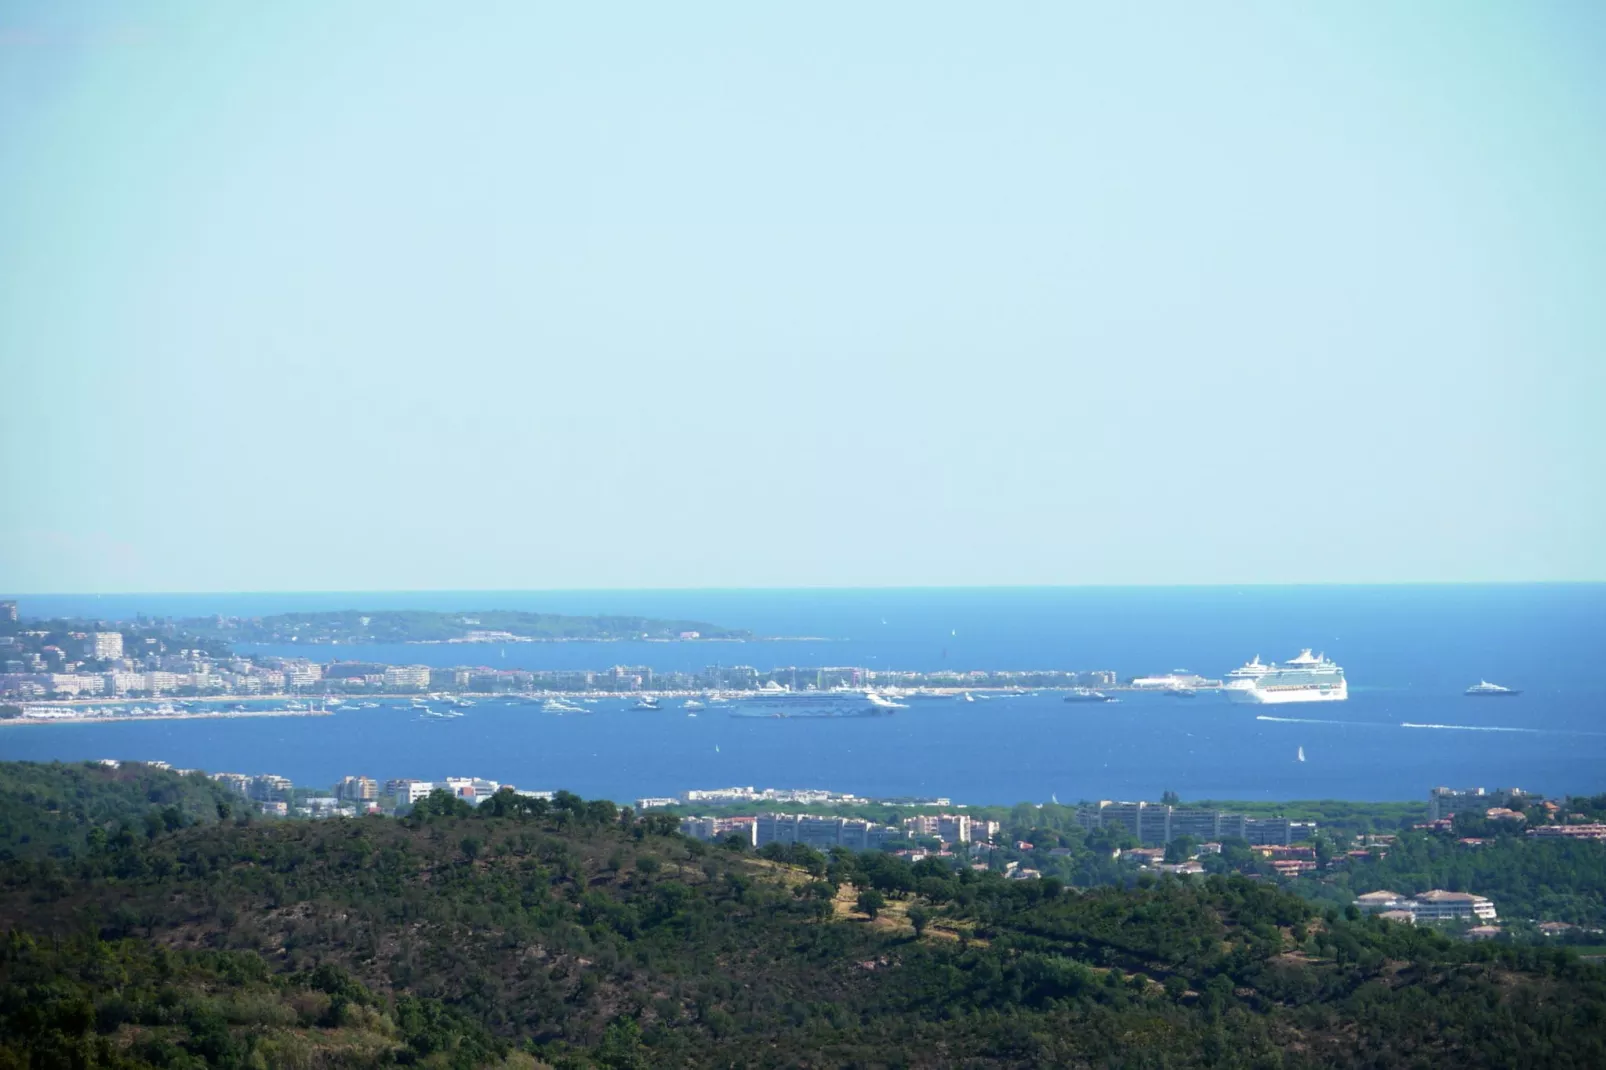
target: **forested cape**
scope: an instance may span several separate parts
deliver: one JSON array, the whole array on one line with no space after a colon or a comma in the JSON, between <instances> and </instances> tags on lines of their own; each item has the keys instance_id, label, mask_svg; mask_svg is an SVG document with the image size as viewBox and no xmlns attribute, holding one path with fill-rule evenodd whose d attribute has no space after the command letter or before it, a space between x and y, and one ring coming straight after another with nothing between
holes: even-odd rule
<instances>
[{"instance_id":1,"label":"forested cape","mask_svg":"<svg viewBox=\"0 0 1606 1070\"><path fill-rule=\"evenodd\" d=\"M272 822L219 812L146 822L143 803L93 826L79 847L0 862L0 1070L16 1067L802 1067L1097 1066L1164 1067L1606 1067L1606 973L1565 951L1476 944L1319 906L1236 875L1085 890L879 855L710 846L678 836L673 821L562 793L552 803L502 793L476 810L440 793L407 818Z\"/></svg>"}]
</instances>

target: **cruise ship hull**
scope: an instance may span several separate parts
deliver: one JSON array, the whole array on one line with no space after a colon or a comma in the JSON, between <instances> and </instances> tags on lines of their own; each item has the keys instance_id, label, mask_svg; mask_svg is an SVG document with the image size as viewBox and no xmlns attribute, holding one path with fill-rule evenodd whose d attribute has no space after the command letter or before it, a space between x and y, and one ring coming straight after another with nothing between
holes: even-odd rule
<instances>
[{"instance_id":1,"label":"cruise ship hull","mask_svg":"<svg viewBox=\"0 0 1606 1070\"><path fill-rule=\"evenodd\" d=\"M1347 683L1341 680L1332 685L1318 684L1288 686L1252 687L1229 687L1222 690L1234 702L1253 704L1277 704L1342 701L1347 700Z\"/></svg>"}]
</instances>

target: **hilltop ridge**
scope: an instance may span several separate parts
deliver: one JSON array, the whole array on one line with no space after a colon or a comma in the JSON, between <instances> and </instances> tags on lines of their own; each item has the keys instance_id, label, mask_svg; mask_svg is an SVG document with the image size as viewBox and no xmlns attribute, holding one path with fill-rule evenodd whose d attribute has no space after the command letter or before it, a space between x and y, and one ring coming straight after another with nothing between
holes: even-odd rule
<instances>
[{"instance_id":1,"label":"hilltop ridge","mask_svg":"<svg viewBox=\"0 0 1606 1070\"><path fill-rule=\"evenodd\" d=\"M476 810L442 793L423 801L410 817L303 822L228 820L139 829L130 824L66 857L0 863L0 923L10 931L0 954L0 1066L135 1067L413 1064L449 1067L981 1066L1106 1065L1261 1067L1467 1065L1606 1065L1606 972L1559 950L1471 945L1382 920L1351 918L1246 878L1164 879L1085 890L880 855L773 845L755 853L681 838L673 821L559 793L552 802L501 793Z\"/></svg>"}]
</instances>

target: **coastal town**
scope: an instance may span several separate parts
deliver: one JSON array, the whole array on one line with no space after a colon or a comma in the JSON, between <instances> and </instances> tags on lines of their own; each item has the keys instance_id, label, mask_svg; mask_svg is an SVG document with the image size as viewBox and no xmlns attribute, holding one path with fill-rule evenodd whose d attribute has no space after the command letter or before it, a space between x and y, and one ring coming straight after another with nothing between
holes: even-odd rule
<instances>
[{"instance_id":1,"label":"coastal town","mask_svg":"<svg viewBox=\"0 0 1606 1070\"><path fill-rule=\"evenodd\" d=\"M1119 687L1113 670L959 671L915 672L847 666L757 668L749 665L710 665L698 672L664 671L645 665L614 665L606 668L545 670L480 666L437 666L235 653L226 643L159 625L115 628L70 628L18 620L16 602L0 602L0 704L0 716L14 721L319 713L350 699L437 696L701 696L863 692L870 689L921 696L960 697L967 692ZM129 705L149 699L155 706Z\"/></svg>"}]
</instances>

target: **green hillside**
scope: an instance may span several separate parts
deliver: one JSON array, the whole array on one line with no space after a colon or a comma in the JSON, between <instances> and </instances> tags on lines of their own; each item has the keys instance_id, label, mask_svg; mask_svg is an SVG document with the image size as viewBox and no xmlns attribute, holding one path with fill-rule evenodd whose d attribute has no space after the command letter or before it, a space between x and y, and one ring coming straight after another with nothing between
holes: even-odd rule
<instances>
[{"instance_id":1,"label":"green hillside","mask_svg":"<svg viewBox=\"0 0 1606 1070\"><path fill-rule=\"evenodd\" d=\"M1352 920L1241 876L1079 891L1050 880L1018 880L886 856L717 848L679 837L672 823L561 794L552 805L503 794L476 811L441 794L406 819L216 823L94 843L78 858L0 863L0 1067L379 1067L953 1067L1585 1067L1606 1065L1606 972L1559 951L1473 945L1381 921Z\"/></svg>"},{"instance_id":2,"label":"green hillside","mask_svg":"<svg viewBox=\"0 0 1606 1070\"><path fill-rule=\"evenodd\" d=\"M231 808L239 799L207 778L198 774L182 775L139 763L124 763L114 769L97 763L47 764L0 762L0 859L58 857L79 854L89 846L91 837L110 837L126 824L143 836L199 822L218 821L220 807Z\"/></svg>"}]
</instances>

